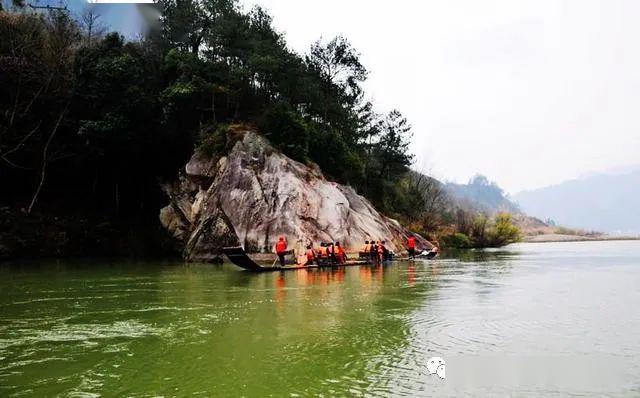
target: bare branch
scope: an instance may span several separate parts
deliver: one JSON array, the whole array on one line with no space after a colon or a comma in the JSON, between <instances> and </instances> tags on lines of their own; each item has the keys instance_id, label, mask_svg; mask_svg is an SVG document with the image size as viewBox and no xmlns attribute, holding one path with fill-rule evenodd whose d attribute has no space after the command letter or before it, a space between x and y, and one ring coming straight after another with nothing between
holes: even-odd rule
<instances>
[{"instance_id":1,"label":"bare branch","mask_svg":"<svg viewBox=\"0 0 640 398\"><path fill-rule=\"evenodd\" d=\"M5 157L10 154L19 150L26 141L38 130L40 126L42 121L40 121L36 127L32 130L13 148L1 154L0 156Z\"/></svg>"},{"instance_id":2,"label":"bare branch","mask_svg":"<svg viewBox=\"0 0 640 398\"><path fill-rule=\"evenodd\" d=\"M42 162L40 176L40 180L37 188L34 194L30 204L27 210L27 214L31 214L33 208L41 191L43 185L45 180L46 172L46 167L48 163L47 159L49 146L51 143L58 129L63 118L69 107L70 101L68 101L65 107L60 114L52 131L44 146L43 151Z\"/></svg>"}]
</instances>

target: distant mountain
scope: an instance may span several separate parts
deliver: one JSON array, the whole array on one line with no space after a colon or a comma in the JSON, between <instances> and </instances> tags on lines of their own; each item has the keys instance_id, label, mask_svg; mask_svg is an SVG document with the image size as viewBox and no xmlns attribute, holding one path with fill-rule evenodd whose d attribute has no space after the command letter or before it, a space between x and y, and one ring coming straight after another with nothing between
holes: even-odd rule
<instances>
[{"instance_id":1,"label":"distant mountain","mask_svg":"<svg viewBox=\"0 0 640 398\"><path fill-rule=\"evenodd\" d=\"M502 211L513 213L520 213L520 209L506 196L501 188L493 182L490 182L485 176L477 175L466 184L446 183L445 188L452 197L467 207L469 207L491 214Z\"/></svg>"},{"instance_id":2,"label":"distant mountain","mask_svg":"<svg viewBox=\"0 0 640 398\"><path fill-rule=\"evenodd\" d=\"M553 220L556 224L571 227L605 232L615 234L640 234L640 169L631 172L616 174L601 174L564 182L554 186L523 192L514 195L514 200L525 213L543 219Z\"/></svg>"}]
</instances>

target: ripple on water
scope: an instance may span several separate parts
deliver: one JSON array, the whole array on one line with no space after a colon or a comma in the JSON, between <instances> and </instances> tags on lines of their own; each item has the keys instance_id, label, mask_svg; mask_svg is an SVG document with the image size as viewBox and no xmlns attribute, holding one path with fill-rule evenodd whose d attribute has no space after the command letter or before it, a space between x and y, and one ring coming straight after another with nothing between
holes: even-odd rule
<instances>
[{"instance_id":1,"label":"ripple on water","mask_svg":"<svg viewBox=\"0 0 640 398\"><path fill-rule=\"evenodd\" d=\"M77 324L60 322L54 325L50 330L30 329L14 329L12 334L16 337L11 337L0 340L0 350L6 352L10 348L13 350L20 346L33 348L43 343L68 342L78 342L91 344L92 341L99 340L121 338L138 338L153 335L162 335L163 329L144 324L136 320L128 320L126 321L117 321L109 324L89 323ZM16 351L11 351L15 354Z\"/></svg>"},{"instance_id":2,"label":"ripple on water","mask_svg":"<svg viewBox=\"0 0 640 398\"><path fill-rule=\"evenodd\" d=\"M168 269L150 278L124 277L120 280L96 276L87 283L77 277L72 287L62 282L60 290L34 290L32 295L21 292L8 296L4 308L15 312L0 322L0 366L12 364L17 367L0 371L0 394L85 396L100 395L143 396L156 392L171 395L232 395L263 396L273 392L294 396L435 396L438 379L426 374L424 364L431 356L511 354L574 353L589 349L633 355L639 352L638 340L631 332L640 322L631 308L637 308L639 296L626 294L637 290L638 276L627 269L619 270L607 281L602 273L589 274L588 267L579 272L593 279L593 284L576 274L574 264L553 265L558 259L545 260L527 254L519 258L499 253L483 259L443 260L420 264L399 263L380 272L363 267L347 269L343 281L318 284L302 272L299 279L285 274L282 287L274 282L278 275L248 275L233 271L198 269L198 275ZM555 390L503 390L497 388L475 391L477 396L531 395L536 396L560 395ZM83 298L89 302L87 310L77 311L69 305ZM47 389L46 385L65 384L58 390ZM162 278L169 278L172 283L161 285ZM602 284L615 287L609 290L598 287ZM16 386L13 390L3 389L8 384ZM56 300L67 293L69 300ZM71 318L55 318L72 313Z\"/></svg>"}]
</instances>

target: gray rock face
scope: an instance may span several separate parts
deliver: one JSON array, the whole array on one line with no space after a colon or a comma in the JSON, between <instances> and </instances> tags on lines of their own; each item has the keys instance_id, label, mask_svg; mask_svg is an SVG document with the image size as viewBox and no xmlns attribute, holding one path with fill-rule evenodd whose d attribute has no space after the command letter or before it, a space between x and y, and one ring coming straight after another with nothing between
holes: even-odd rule
<instances>
[{"instance_id":1,"label":"gray rock face","mask_svg":"<svg viewBox=\"0 0 640 398\"><path fill-rule=\"evenodd\" d=\"M165 186L171 204L161 210L160 219L165 228L177 239L184 243L184 257L190 260L207 260L219 255L221 246L240 244L249 252L270 252L279 235L285 235L290 244L300 241L305 244L312 241L316 247L319 242L339 241L348 249L357 251L366 240L387 240L388 247L398 252L404 248L408 232L397 222L378 213L368 200L359 195L350 187L327 181L316 166L308 166L289 158L273 148L265 138L252 131L246 131L227 156L216 161L197 152L185 167L185 172L177 183ZM418 237L418 243L427 248L432 246L425 240Z\"/></svg>"}]
</instances>

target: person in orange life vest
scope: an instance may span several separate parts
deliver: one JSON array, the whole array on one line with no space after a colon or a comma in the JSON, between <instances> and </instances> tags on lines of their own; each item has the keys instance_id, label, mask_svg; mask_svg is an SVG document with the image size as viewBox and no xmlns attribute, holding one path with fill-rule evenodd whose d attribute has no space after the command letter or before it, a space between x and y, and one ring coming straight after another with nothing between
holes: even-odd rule
<instances>
[{"instance_id":1,"label":"person in orange life vest","mask_svg":"<svg viewBox=\"0 0 640 398\"><path fill-rule=\"evenodd\" d=\"M370 247L369 240L366 240L359 253L359 257L363 259L366 259L368 256L369 258Z\"/></svg>"},{"instance_id":2,"label":"person in orange life vest","mask_svg":"<svg viewBox=\"0 0 640 398\"><path fill-rule=\"evenodd\" d=\"M385 249L383 244L379 241L377 247L378 245L378 259L381 263L384 259L384 251Z\"/></svg>"},{"instance_id":3,"label":"person in orange life vest","mask_svg":"<svg viewBox=\"0 0 640 398\"><path fill-rule=\"evenodd\" d=\"M336 244L335 249L337 261L340 264L344 264L346 259L346 254L343 248L338 241Z\"/></svg>"},{"instance_id":4,"label":"person in orange life vest","mask_svg":"<svg viewBox=\"0 0 640 398\"><path fill-rule=\"evenodd\" d=\"M326 254L325 243L321 241L320 246L317 252L317 258L322 258L326 257Z\"/></svg>"},{"instance_id":5,"label":"person in orange life vest","mask_svg":"<svg viewBox=\"0 0 640 398\"><path fill-rule=\"evenodd\" d=\"M415 256L415 242L416 240L414 236L412 235L411 234L408 238L408 244L407 249L408 247L408 252L409 258L414 258Z\"/></svg>"},{"instance_id":6,"label":"person in orange life vest","mask_svg":"<svg viewBox=\"0 0 640 398\"><path fill-rule=\"evenodd\" d=\"M281 268L285 266L285 257L287 250L287 243L284 236L280 236L278 241L275 246L275 251L280 261Z\"/></svg>"},{"instance_id":7,"label":"person in orange life vest","mask_svg":"<svg viewBox=\"0 0 640 398\"><path fill-rule=\"evenodd\" d=\"M316 255L311 245L308 245L306 249L307 265L312 265L316 258Z\"/></svg>"}]
</instances>

